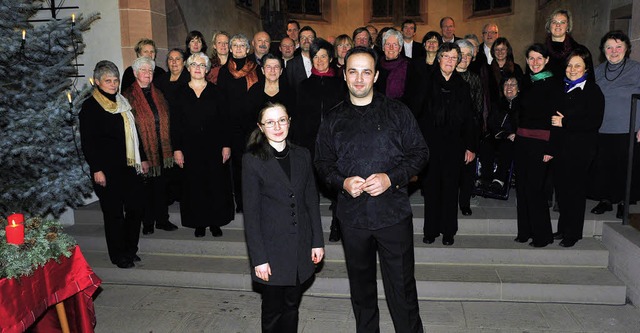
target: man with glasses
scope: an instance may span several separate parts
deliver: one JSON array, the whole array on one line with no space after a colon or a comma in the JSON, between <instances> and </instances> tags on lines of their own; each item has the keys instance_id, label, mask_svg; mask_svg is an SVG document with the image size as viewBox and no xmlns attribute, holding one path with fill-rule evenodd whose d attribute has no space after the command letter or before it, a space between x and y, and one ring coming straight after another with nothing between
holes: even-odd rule
<instances>
[{"instance_id":1,"label":"man with glasses","mask_svg":"<svg viewBox=\"0 0 640 333\"><path fill-rule=\"evenodd\" d=\"M407 186L410 178L418 173L426 163L429 153L414 116L404 104L374 91L373 86L378 77L376 52L368 47L356 47L348 51L345 57L344 76L350 94L326 116L320 126L317 138L315 163L319 176L329 187L338 191L337 215L340 221L351 294L352 306L356 321L356 332L380 332L377 291L376 255L379 257L386 299L396 332L424 332L420 316L414 270L413 228L411 208L408 197Z\"/></svg>"},{"instance_id":2,"label":"man with glasses","mask_svg":"<svg viewBox=\"0 0 640 333\"><path fill-rule=\"evenodd\" d=\"M446 16L448 17L443 17L440 21L440 25L442 37L442 41L445 42L457 42L455 41L462 39L460 38L455 36L455 23L453 19L453 18Z\"/></svg>"},{"instance_id":3,"label":"man with glasses","mask_svg":"<svg viewBox=\"0 0 640 333\"><path fill-rule=\"evenodd\" d=\"M279 48L279 49L284 67L286 68L288 61L293 59L295 55L294 53L296 49L294 41L290 38L288 37L284 37L280 43Z\"/></svg>"},{"instance_id":4,"label":"man with glasses","mask_svg":"<svg viewBox=\"0 0 640 333\"><path fill-rule=\"evenodd\" d=\"M483 42L480 47L477 57L478 61L482 60L482 64L490 65L493 59L491 52L491 47L497 38L499 38L499 31L498 26L494 23L487 23L483 28L482 36Z\"/></svg>"},{"instance_id":5,"label":"man with glasses","mask_svg":"<svg viewBox=\"0 0 640 333\"><path fill-rule=\"evenodd\" d=\"M299 33L299 41L301 53L300 55L296 55L291 61L289 61L286 67L286 75L289 84L295 93L300 83L311 75L312 61L310 57L309 50L311 44L316 37L316 32L309 26L304 26Z\"/></svg>"}]
</instances>

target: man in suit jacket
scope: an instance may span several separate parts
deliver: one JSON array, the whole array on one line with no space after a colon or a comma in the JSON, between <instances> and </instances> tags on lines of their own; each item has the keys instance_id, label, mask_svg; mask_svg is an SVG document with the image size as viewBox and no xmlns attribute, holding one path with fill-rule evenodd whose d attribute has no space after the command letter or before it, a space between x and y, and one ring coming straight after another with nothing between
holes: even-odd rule
<instances>
[{"instance_id":1,"label":"man in suit jacket","mask_svg":"<svg viewBox=\"0 0 640 333\"><path fill-rule=\"evenodd\" d=\"M499 39L499 31L498 26L494 23L487 23L483 28L482 36L483 38L483 43L479 46L479 50L476 59L484 64L490 65L493 59L490 51L493 44L498 37Z\"/></svg>"},{"instance_id":2,"label":"man in suit jacket","mask_svg":"<svg viewBox=\"0 0 640 333\"><path fill-rule=\"evenodd\" d=\"M345 60L345 79L350 95L322 120L317 137L315 164L319 176L329 187L338 191L337 216L340 221L344 251L349 279L353 311L356 316L356 332L380 332L376 276L376 255L379 256L386 298L396 332L424 332L420 317L414 271L413 229L412 217L407 188L410 179L424 167L428 158L428 149L416 120L406 105L374 91L373 86L378 76L376 69L376 52L370 48L356 47L348 51Z\"/></svg>"},{"instance_id":3,"label":"man in suit jacket","mask_svg":"<svg viewBox=\"0 0 640 333\"><path fill-rule=\"evenodd\" d=\"M440 25L443 44L445 42L450 42L452 43L456 41L462 39L456 36L455 35L455 23L453 19L453 18L446 16L448 17L443 17L440 21Z\"/></svg>"},{"instance_id":4,"label":"man in suit jacket","mask_svg":"<svg viewBox=\"0 0 640 333\"><path fill-rule=\"evenodd\" d=\"M299 33L299 38L301 54L294 57L292 60L288 61L285 71L287 81L294 92L297 93L297 89L300 83L311 75L312 61L310 57L309 50L311 44L317 36L315 32L310 26L304 26Z\"/></svg>"},{"instance_id":5,"label":"man in suit jacket","mask_svg":"<svg viewBox=\"0 0 640 333\"><path fill-rule=\"evenodd\" d=\"M405 56L409 58L418 58L423 57L427 54L422 44L413 40L414 36L415 36L417 31L416 24L413 20L408 19L403 22L401 30L403 37L404 43L403 48Z\"/></svg>"}]
</instances>

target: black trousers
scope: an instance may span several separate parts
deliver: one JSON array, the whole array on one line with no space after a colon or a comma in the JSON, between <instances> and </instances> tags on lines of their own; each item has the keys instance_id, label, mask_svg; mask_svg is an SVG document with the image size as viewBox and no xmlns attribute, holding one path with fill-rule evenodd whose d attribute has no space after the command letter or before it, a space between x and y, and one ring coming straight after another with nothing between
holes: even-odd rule
<instances>
[{"instance_id":1,"label":"black trousers","mask_svg":"<svg viewBox=\"0 0 640 333\"><path fill-rule=\"evenodd\" d=\"M476 168L477 158L471 162L467 164L463 163L460 169L459 189L459 193L458 197L459 207L470 207L470 201L474 184L474 180L476 172Z\"/></svg>"},{"instance_id":2,"label":"black trousers","mask_svg":"<svg viewBox=\"0 0 640 333\"><path fill-rule=\"evenodd\" d=\"M376 252L379 257L386 299L396 332L423 332L422 322L420 317L414 269L413 226L410 218L395 225L377 230L373 230L352 228L343 223L341 224L346 263L348 272L352 305L356 321L356 329L358 333L371 332L379 332L379 312L377 294L376 267Z\"/></svg>"},{"instance_id":3,"label":"black trousers","mask_svg":"<svg viewBox=\"0 0 640 333\"><path fill-rule=\"evenodd\" d=\"M558 231L564 234L564 239L569 240L577 240L582 239L586 204L586 200L590 168L595 158L596 150L592 147L566 147L553 161L554 176L556 193L560 211L558 223Z\"/></svg>"},{"instance_id":4,"label":"black trousers","mask_svg":"<svg viewBox=\"0 0 640 333\"><path fill-rule=\"evenodd\" d=\"M106 180L106 188L94 183L94 189L98 197L103 215L106 241L110 260L115 264L124 259L129 259L137 253L141 222L143 215L143 204L141 199L143 192L141 179L136 173L134 168L124 167L120 170L112 172L105 172Z\"/></svg>"},{"instance_id":5,"label":"black trousers","mask_svg":"<svg viewBox=\"0 0 640 333\"><path fill-rule=\"evenodd\" d=\"M162 169L162 174L155 177L146 177L144 180L144 195L145 207L143 223L144 227L153 227L154 225L161 225L165 224L169 221L168 204L169 179Z\"/></svg>"},{"instance_id":6,"label":"black trousers","mask_svg":"<svg viewBox=\"0 0 640 333\"><path fill-rule=\"evenodd\" d=\"M296 286L277 286L260 284L262 298L261 311L261 322L262 332L267 333L297 333L299 317L299 308L303 291L303 286L297 281Z\"/></svg>"},{"instance_id":7,"label":"black trousers","mask_svg":"<svg viewBox=\"0 0 640 333\"><path fill-rule=\"evenodd\" d=\"M240 139L235 138L231 152L231 168L233 184L233 192L236 208L243 211L242 190L242 157L244 153L244 145L247 144Z\"/></svg>"},{"instance_id":8,"label":"black trousers","mask_svg":"<svg viewBox=\"0 0 640 333\"><path fill-rule=\"evenodd\" d=\"M517 136L515 140L515 151L514 158L517 177L516 187L517 195L517 213L518 237L524 239L532 237L535 243L540 243L549 242L553 240L549 209L545 192L545 182L549 166L549 162L543 162L543 158L548 142L541 140L534 139Z\"/></svg>"},{"instance_id":9,"label":"black trousers","mask_svg":"<svg viewBox=\"0 0 640 333\"><path fill-rule=\"evenodd\" d=\"M434 153L427 167L423 173L422 192L423 192L425 204L424 209L424 226L423 228L424 236L434 238L442 234L446 236L453 236L457 233L458 227L458 194L459 182L464 155L458 150L452 150L436 154Z\"/></svg>"},{"instance_id":10,"label":"black trousers","mask_svg":"<svg viewBox=\"0 0 640 333\"><path fill-rule=\"evenodd\" d=\"M496 139L493 137L489 137L484 139L480 146L479 155L481 165L480 170L481 178L490 182L494 179L497 179L506 183L508 179L509 173L513 159L513 142L507 139ZM494 164L497 166L494 171Z\"/></svg>"}]
</instances>

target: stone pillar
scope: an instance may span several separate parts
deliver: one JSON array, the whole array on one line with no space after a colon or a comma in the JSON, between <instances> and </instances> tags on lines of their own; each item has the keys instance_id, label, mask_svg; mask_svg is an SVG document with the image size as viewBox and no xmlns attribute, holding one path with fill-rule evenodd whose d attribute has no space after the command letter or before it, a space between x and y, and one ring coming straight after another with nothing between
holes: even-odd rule
<instances>
[{"instance_id":1,"label":"stone pillar","mask_svg":"<svg viewBox=\"0 0 640 333\"><path fill-rule=\"evenodd\" d=\"M165 4L165 0L119 0L119 4L121 31L121 45L124 67L129 67L136 57L134 49L137 42L143 38L149 38L155 41L158 51L156 57L157 66L159 66L166 69L166 58L168 50L167 24Z\"/></svg>"}]
</instances>

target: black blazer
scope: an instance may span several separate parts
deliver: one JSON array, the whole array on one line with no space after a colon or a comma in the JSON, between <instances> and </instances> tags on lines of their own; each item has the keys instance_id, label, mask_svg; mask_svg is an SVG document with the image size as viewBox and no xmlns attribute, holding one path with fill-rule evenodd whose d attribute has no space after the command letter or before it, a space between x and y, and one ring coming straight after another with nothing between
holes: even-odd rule
<instances>
[{"instance_id":1,"label":"black blazer","mask_svg":"<svg viewBox=\"0 0 640 333\"><path fill-rule=\"evenodd\" d=\"M412 57L410 58L414 59L424 57L426 56L426 49L425 51L424 45L419 42L413 41L412 50ZM403 46L403 50L402 54L406 56L405 57L409 58L406 54Z\"/></svg>"},{"instance_id":2,"label":"black blazer","mask_svg":"<svg viewBox=\"0 0 640 333\"><path fill-rule=\"evenodd\" d=\"M295 55L294 58L288 61L285 69L284 74L290 87L294 93L297 93L300 83L304 80L308 78L305 69L303 60L301 55Z\"/></svg>"},{"instance_id":3,"label":"black blazer","mask_svg":"<svg viewBox=\"0 0 640 333\"><path fill-rule=\"evenodd\" d=\"M319 208L319 196L317 191L309 152L306 148L290 145L291 181L273 156L265 161L249 153L244 153L242 172L242 188L244 207L244 224L251 265L251 274L253 281L269 285L291 286L296 285L296 276L301 283L313 276L315 269L311 255L311 249L323 247L324 243ZM269 262L272 274L267 282L256 277L253 267Z\"/></svg>"}]
</instances>

